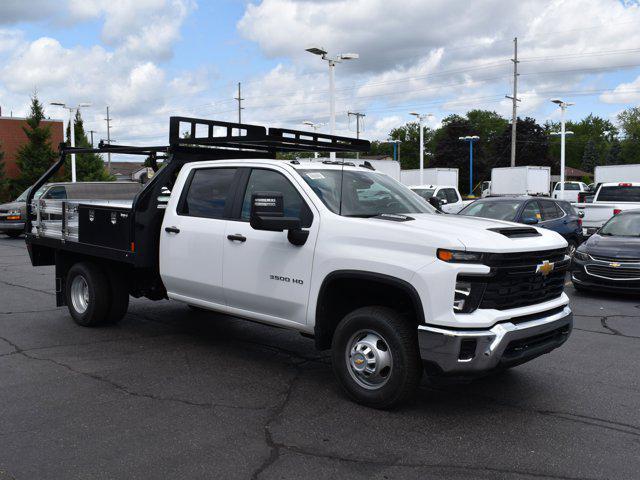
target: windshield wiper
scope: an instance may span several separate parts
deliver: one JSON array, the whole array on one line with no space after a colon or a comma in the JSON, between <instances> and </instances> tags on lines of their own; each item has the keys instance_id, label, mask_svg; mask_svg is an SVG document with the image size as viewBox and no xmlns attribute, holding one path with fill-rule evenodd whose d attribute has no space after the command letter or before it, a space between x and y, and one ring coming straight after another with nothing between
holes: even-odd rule
<instances>
[{"instance_id":1,"label":"windshield wiper","mask_svg":"<svg viewBox=\"0 0 640 480\"><path fill-rule=\"evenodd\" d=\"M369 218L378 216L381 214L376 213L374 214L354 214L342 215L346 217L359 218Z\"/></svg>"}]
</instances>

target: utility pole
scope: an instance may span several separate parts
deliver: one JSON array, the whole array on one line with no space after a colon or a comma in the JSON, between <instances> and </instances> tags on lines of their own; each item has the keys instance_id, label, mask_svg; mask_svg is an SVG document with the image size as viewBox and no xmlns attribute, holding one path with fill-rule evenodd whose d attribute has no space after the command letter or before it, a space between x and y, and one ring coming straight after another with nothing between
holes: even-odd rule
<instances>
[{"instance_id":1,"label":"utility pole","mask_svg":"<svg viewBox=\"0 0 640 480\"><path fill-rule=\"evenodd\" d=\"M242 100L244 100L245 99L241 97L241 82L238 82L238 92L237 97L233 98L238 101L238 123L242 123L242 115L241 113L244 108L242 106Z\"/></svg>"},{"instance_id":2,"label":"utility pole","mask_svg":"<svg viewBox=\"0 0 640 480\"><path fill-rule=\"evenodd\" d=\"M91 138L91 145L93 149L94 147L94 133L98 133L97 132L93 130L89 130Z\"/></svg>"},{"instance_id":3,"label":"utility pole","mask_svg":"<svg viewBox=\"0 0 640 480\"><path fill-rule=\"evenodd\" d=\"M511 150L511 167L515 167L516 151L516 136L517 114L517 104L520 100L517 96L517 84L518 76L517 67L519 62L517 55L517 36L514 39L514 58L511 60L514 66L513 91L513 96L506 95L506 98L512 99L512 127Z\"/></svg>"},{"instance_id":4,"label":"utility pole","mask_svg":"<svg viewBox=\"0 0 640 480\"><path fill-rule=\"evenodd\" d=\"M107 106L106 109L106 113L107 115L105 121L106 119L107 127L107 143L109 146L111 141L110 134L110 124L111 118L109 114L109 106ZM109 151L107 155L108 157L108 161L107 170L110 175L111 173L111 154Z\"/></svg>"},{"instance_id":5,"label":"utility pole","mask_svg":"<svg viewBox=\"0 0 640 480\"><path fill-rule=\"evenodd\" d=\"M356 112L352 112L348 111L348 117L353 116L357 117L356 118L356 138L359 139L360 137L360 119L366 116L365 114ZM359 159L359 152L356 153L356 158Z\"/></svg>"}]
</instances>

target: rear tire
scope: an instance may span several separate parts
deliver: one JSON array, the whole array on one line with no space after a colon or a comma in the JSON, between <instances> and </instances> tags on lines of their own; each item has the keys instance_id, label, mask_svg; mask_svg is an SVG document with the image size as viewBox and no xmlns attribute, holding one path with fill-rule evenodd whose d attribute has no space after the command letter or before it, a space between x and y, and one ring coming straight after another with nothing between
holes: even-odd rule
<instances>
[{"instance_id":1,"label":"rear tire","mask_svg":"<svg viewBox=\"0 0 640 480\"><path fill-rule=\"evenodd\" d=\"M3 232L10 238L18 238L21 234L22 236L23 232L19 230L10 230Z\"/></svg>"},{"instance_id":2,"label":"rear tire","mask_svg":"<svg viewBox=\"0 0 640 480\"><path fill-rule=\"evenodd\" d=\"M87 262L80 262L72 266L67 275L65 291L68 308L72 317L77 324L87 327L94 327L105 324L111 301L111 294L108 277L101 268L94 264Z\"/></svg>"},{"instance_id":3,"label":"rear tire","mask_svg":"<svg viewBox=\"0 0 640 480\"><path fill-rule=\"evenodd\" d=\"M349 396L357 402L370 407L382 409L392 408L406 401L414 394L422 375L422 365L419 354L416 328L394 310L384 307L362 307L348 314L339 324L334 334L332 345L332 362L334 372L338 380Z\"/></svg>"}]
</instances>

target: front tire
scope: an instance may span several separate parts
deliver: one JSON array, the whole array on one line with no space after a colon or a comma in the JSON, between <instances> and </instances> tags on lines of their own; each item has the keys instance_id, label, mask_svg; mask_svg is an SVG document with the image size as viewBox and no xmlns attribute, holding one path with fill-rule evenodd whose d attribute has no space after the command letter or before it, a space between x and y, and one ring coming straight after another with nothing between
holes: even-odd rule
<instances>
[{"instance_id":1,"label":"front tire","mask_svg":"<svg viewBox=\"0 0 640 480\"><path fill-rule=\"evenodd\" d=\"M416 329L404 318L392 309L384 307L362 307L348 314L339 324L334 334L332 345L332 361L334 372L338 380L349 396L359 403L370 407L383 409L395 407L409 399L414 393L421 378L422 370L417 341Z\"/></svg>"},{"instance_id":2,"label":"front tire","mask_svg":"<svg viewBox=\"0 0 640 480\"><path fill-rule=\"evenodd\" d=\"M18 238L21 234L22 236L23 232L19 230L10 230L3 232L10 238Z\"/></svg>"},{"instance_id":3,"label":"front tire","mask_svg":"<svg viewBox=\"0 0 640 480\"><path fill-rule=\"evenodd\" d=\"M111 301L111 294L108 277L97 265L87 262L82 262L74 264L69 270L66 281L65 290L68 309L72 317L77 324L87 327L94 327L106 323Z\"/></svg>"}]
</instances>

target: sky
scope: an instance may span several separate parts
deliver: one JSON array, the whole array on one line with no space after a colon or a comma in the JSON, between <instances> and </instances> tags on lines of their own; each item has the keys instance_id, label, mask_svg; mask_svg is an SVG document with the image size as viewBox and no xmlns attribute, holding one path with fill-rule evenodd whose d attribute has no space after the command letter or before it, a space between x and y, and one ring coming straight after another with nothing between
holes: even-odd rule
<instances>
[{"instance_id":1,"label":"sky","mask_svg":"<svg viewBox=\"0 0 640 480\"><path fill-rule=\"evenodd\" d=\"M640 104L640 5L635 1L605 0L466 0L215 0L1 0L0 5L0 105L3 115L25 116L31 94L36 90L50 118L65 118L69 114L49 102L92 103L82 111L86 130L95 130L95 139L106 138L106 105L110 107L113 140L122 144L167 144L169 116L180 115L229 121L237 121L237 83L242 82L243 122L301 129L305 120L320 124L319 131L329 132L328 64L304 49L318 45L332 54L359 53L359 58L336 65L336 134L355 135L355 123L347 111L364 113L362 138L385 140L391 129L412 121L410 111L434 115L425 121L431 127L438 126L444 117L477 108L490 109L510 118L513 81L513 38L518 37L519 117L532 116L542 123L560 118L557 107L549 101L557 97L576 104L568 109L567 118L577 120L591 113L613 120L621 110Z\"/></svg>"}]
</instances>

